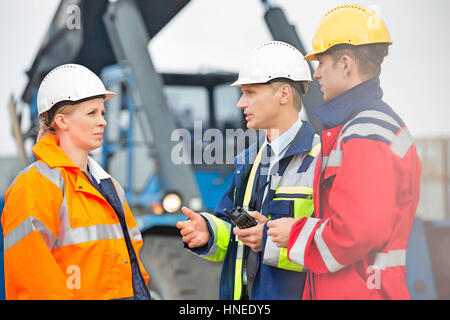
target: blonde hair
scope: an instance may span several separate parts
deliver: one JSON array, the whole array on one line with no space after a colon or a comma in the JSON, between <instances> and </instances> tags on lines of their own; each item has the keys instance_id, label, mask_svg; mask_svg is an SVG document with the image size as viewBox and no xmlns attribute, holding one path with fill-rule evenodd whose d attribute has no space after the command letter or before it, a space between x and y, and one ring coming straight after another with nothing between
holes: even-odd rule
<instances>
[{"instance_id":1,"label":"blonde hair","mask_svg":"<svg viewBox=\"0 0 450 320\"><path fill-rule=\"evenodd\" d=\"M56 130L56 124L54 120L56 115L59 114L68 115L72 113L76 108L79 104L75 104L71 105L65 105L60 107L56 106L50 110L42 114L39 118L39 131L37 137L37 142L41 140L44 137L49 134L54 134L55 136ZM56 107L57 111L52 109Z\"/></svg>"}]
</instances>

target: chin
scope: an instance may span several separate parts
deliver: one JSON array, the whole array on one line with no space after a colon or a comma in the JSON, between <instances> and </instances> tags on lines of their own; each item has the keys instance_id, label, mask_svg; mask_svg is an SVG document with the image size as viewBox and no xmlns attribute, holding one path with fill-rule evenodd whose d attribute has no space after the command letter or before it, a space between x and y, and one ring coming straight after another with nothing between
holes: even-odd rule
<instances>
[{"instance_id":1,"label":"chin","mask_svg":"<svg viewBox=\"0 0 450 320\"><path fill-rule=\"evenodd\" d=\"M101 143L95 143L89 146L90 151L89 152L99 149L101 147Z\"/></svg>"}]
</instances>

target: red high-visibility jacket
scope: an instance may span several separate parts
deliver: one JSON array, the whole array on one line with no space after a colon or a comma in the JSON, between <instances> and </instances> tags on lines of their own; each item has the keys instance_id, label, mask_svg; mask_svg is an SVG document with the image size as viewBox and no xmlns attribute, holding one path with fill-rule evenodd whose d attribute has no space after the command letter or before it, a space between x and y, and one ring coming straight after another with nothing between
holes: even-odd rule
<instances>
[{"instance_id":1,"label":"red high-visibility jacket","mask_svg":"<svg viewBox=\"0 0 450 320\"><path fill-rule=\"evenodd\" d=\"M304 299L410 299L405 280L405 264L407 243L419 199L421 166L414 143L404 123L382 100L382 93L378 78L374 78L355 87L314 109L314 114L324 126L322 133L322 150L316 167L314 185L314 217L298 219L291 230L288 246L288 257L291 261L305 266L309 271L303 295Z\"/></svg>"}]
</instances>

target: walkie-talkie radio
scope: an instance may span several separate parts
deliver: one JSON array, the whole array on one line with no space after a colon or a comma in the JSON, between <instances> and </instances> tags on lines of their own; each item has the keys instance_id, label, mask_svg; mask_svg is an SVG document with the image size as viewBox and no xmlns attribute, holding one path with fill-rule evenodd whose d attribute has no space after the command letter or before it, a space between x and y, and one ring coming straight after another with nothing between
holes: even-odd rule
<instances>
[{"instance_id":1,"label":"walkie-talkie radio","mask_svg":"<svg viewBox=\"0 0 450 320\"><path fill-rule=\"evenodd\" d=\"M243 209L241 207L237 207L233 209L232 208L231 212L226 209L224 209L224 211L228 216L232 222L233 223L240 229L244 229L256 226L259 222L249 214Z\"/></svg>"}]
</instances>

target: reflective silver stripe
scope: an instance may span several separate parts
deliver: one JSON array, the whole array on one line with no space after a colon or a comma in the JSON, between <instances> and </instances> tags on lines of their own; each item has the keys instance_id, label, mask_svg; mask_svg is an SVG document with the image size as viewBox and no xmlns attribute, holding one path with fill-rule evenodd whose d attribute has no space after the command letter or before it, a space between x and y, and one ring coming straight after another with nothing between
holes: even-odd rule
<instances>
[{"instance_id":1,"label":"reflective silver stripe","mask_svg":"<svg viewBox=\"0 0 450 320\"><path fill-rule=\"evenodd\" d=\"M70 229L70 223L66 195L64 192L64 196L58 212L59 218L60 219L59 226L58 235L61 236L65 231Z\"/></svg>"},{"instance_id":2,"label":"reflective silver stripe","mask_svg":"<svg viewBox=\"0 0 450 320\"><path fill-rule=\"evenodd\" d=\"M34 167L36 170L38 172L54 183L56 185L64 192L64 180L63 178L60 170L56 168L50 168L48 165L41 161L36 161Z\"/></svg>"},{"instance_id":3,"label":"reflective silver stripe","mask_svg":"<svg viewBox=\"0 0 450 320\"><path fill-rule=\"evenodd\" d=\"M278 267L278 262L281 250L281 248L277 247L277 245L272 241L272 237L268 235L266 242L265 249L264 247L263 264Z\"/></svg>"},{"instance_id":4,"label":"reflective silver stripe","mask_svg":"<svg viewBox=\"0 0 450 320\"><path fill-rule=\"evenodd\" d=\"M321 150L321 139L319 135L317 134L315 134L313 140L311 151L307 154L314 157L317 157L319 154Z\"/></svg>"},{"instance_id":5,"label":"reflective silver stripe","mask_svg":"<svg viewBox=\"0 0 450 320\"><path fill-rule=\"evenodd\" d=\"M49 249L51 251L53 247L56 240L53 232L46 227L43 222L36 218L31 216L26 219L20 224L6 235L4 239L4 252L20 241L29 234L34 231L38 231Z\"/></svg>"},{"instance_id":6,"label":"reflective silver stripe","mask_svg":"<svg viewBox=\"0 0 450 320\"><path fill-rule=\"evenodd\" d=\"M52 182L57 186L63 191L64 191L64 180L62 177L61 172L59 169L55 168L50 168L48 165L41 161L36 161L28 166L17 174L10 186L14 185L20 175L27 173L31 168L33 168L39 173L44 176Z\"/></svg>"},{"instance_id":7,"label":"reflective silver stripe","mask_svg":"<svg viewBox=\"0 0 450 320\"><path fill-rule=\"evenodd\" d=\"M317 162L318 157L316 156L309 166L307 170L303 172L299 173L297 171L301 166L305 158L305 155L295 155L290 161L283 174L276 185L271 185L271 190L276 190L277 187L284 186L296 186L313 187L315 166Z\"/></svg>"},{"instance_id":8,"label":"reflective silver stripe","mask_svg":"<svg viewBox=\"0 0 450 320\"><path fill-rule=\"evenodd\" d=\"M413 143L413 139L408 129L404 128L396 137L396 139L392 141L391 147L392 151L402 158L403 158Z\"/></svg>"},{"instance_id":9,"label":"reflective silver stripe","mask_svg":"<svg viewBox=\"0 0 450 320\"><path fill-rule=\"evenodd\" d=\"M111 179L116 189L116 191L122 206L124 214L126 214L125 206L126 204L126 195L124 190L120 184L117 180L110 176ZM127 228L130 238L136 242L141 241L143 241L142 236L139 230L138 226L134 227L136 228L131 229ZM97 164L99 169L96 170L102 170L102 168ZM103 174L107 174L106 172Z\"/></svg>"},{"instance_id":10,"label":"reflective silver stripe","mask_svg":"<svg viewBox=\"0 0 450 320\"><path fill-rule=\"evenodd\" d=\"M16 176L12 182L9 186L8 189L13 185L15 184L19 176L20 176L25 173L29 171L29 169L35 166L35 163L33 163L31 164L19 172Z\"/></svg>"},{"instance_id":11,"label":"reflective silver stripe","mask_svg":"<svg viewBox=\"0 0 450 320\"><path fill-rule=\"evenodd\" d=\"M210 249L207 253L198 256L205 258L211 257L215 255L219 249L218 241L219 233L219 227L216 222L214 218L219 219L209 213L203 212L198 213L205 218L209 223L211 227L213 232L214 242ZM230 234L231 230L231 224L225 221L221 220L226 229L227 234ZM193 252L191 252L197 255L199 255Z\"/></svg>"},{"instance_id":12,"label":"reflective silver stripe","mask_svg":"<svg viewBox=\"0 0 450 320\"><path fill-rule=\"evenodd\" d=\"M136 242L141 241L143 241L142 236L139 230L139 228L137 225L135 228L131 229L128 228L128 232L130 236L130 238Z\"/></svg>"},{"instance_id":13,"label":"reflective silver stripe","mask_svg":"<svg viewBox=\"0 0 450 320\"><path fill-rule=\"evenodd\" d=\"M111 180L112 180L123 209L123 213L126 214L125 206L126 204L126 195L124 190L120 184L117 180L110 176ZM134 227L136 228L131 229L127 228L130 238L136 242L141 241L143 241L141 233L139 230L138 226ZM102 167L101 169L100 165L98 170L102 170ZM103 174L107 174L106 172Z\"/></svg>"},{"instance_id":14,"label":"reflective silver stripe","mask_svg":"<svg viewBox=\"0 0 450 320\"><path fill-rule=\"evenodd\" d=\"M290 162L288 166L284 172L277 186L298 186L313 187L314 176L314 172L315 166L317 162L317 157L312 161L308 168L305 172L297 173L298 170L302 164L304 157L302 156L295 156Z\"/></svg>"},{"instance_id":15,"label":"reflective silver stripe","mask_svg":"<svg viewBox=\"0 0 450 320\"><path fill-rule=\"evenodd\" d=\"M364 117L371 118L379 119L397 127L400 128L401 126L397 121L388 115L382 112L374 110L365 110L367 111L363 111L358 114L353 118L343 127L341 131L345 131L346 128L350 125L353 120Z\"/></svg>"},{"instance_id":16,"label":"reflective silver stripe","mask_svg":"<svg viewBox=\"0 0 450 320\"><path fill-rule=\"evenodd\" d=\"M397 136L391 131L380 126L375 124L363 123L365 124L356 124L352 126L345 132L344 136L349 136L355 134L366 136L374 134L379 135L391 142L391 150L402 158L413 143L412 138L407 128L404 128Z\"/></svg>"},{"instance_id":17,"label":"reflective silver stripe","mask_svg":"<svg viewBox=\"0 0 450 320\"><path fill-rule=\"evenodd\" d=\"M304 266L304 257L306 245L310 236L320 219L312 218L307 218L306 222L297 238L289 253L289 260L294 263Z\"/></svg>"},{"instance_id":18,"label":"reflective silver stripe","mask_svg":"<svg viewBox=\"0 0 450 320\"><path fill-rule=\"evenodd\" d=\"M340 166L343 156L343 154L342 150L333 150L330 153L329 157L328 155L328 165L331 166Z\"/></svg>"},{"instance_id":19,"label":"reflective silver stripe","mask_svg":"<svg viewBox=\"0 0 450 320\"><path fill-rule=\"evenodd\" d=\"M210 227L211 226L213 233L214 242L210 249L207 253L199 255L202 257L210 257L216 254L218 249L217 241L218 233L218 228L215 222L212 217L210 217L208 213L204 212L200 212L199 214L205 218L209 223Z\"/></svg>"},{"instance_id":20,"label":"reflective silver stripe","mask_svg":"<svg viewBox=\"0 0 450 320\"><path fill-rule=\"evenodd\" d=\"M61 191L64 195L58 213L60 221L57 240L54 235L41 221L34 217L29 217L13 230L5 237L5 251L13 245L22 239L28 234L36 230L39 231L42 237L50 250L70 245L98 240L115 239L120 239L124 238L120 223L114 224L97 225L75 228L70 227L69 212L65 190L65 182L59 169L50 167L42 161L36 161L18 174L13 183L15 182L18 176L25 173L32 168L54 183ZM125 194L123 190L117 182L113 180L121 203L125 212ZM141 241L142 237L137 227L128 230L131 238L135 241Z\"/></svg>"},{"instance_id":21,"label":"reflective silver stripe","mask_svg":"<svg viewBox=\"0 0 450 320\"><path fill-rule=\"evenodd\" d=\"M329 218L326 221L322 223L315 233L314 239L316 242L316 244L323 260L326 266L330 272L335 272L340 270L344 268L345 266L336 261L336 260L327 246L324 240L323 239L322 234L323 230L328 222Z\"/></svg>"},{"instance_id":22,"label":"reflective silver stripe","mask_svg":"<svg viewBox=\"0 0 450 320\"><path fill-rule=\"evenodd\" d=\"M322 168L322 172L324 171L326 167L339 167L341 164L343 156L343 154L342 150L331 150L330 155L325 157L323 157ZM339 143L338 141L338 145L340 145Z\"/></svg>"},{"instance_id":23,"label":"reflective silver stripe","mask_svg":"<svg viewBox=\"0 0 450 320\"><path fill-rule=\"evenodd\" d=\"M90 241L102 240L117 239L123 239L123 233L119 222L116 224L95 225L84 227L74 228L66 230L60 236L56 241L54 248L59 248L71 245L89 242Z\"/></svg>"},{"instance_id":24,"label":"reflective silver stripe","mask_svg":"<svg viewBox=\"0 0 450 320\"><path fill-rule=\"evenodd\" d=\"M402 249L398 249L400 250L395 250L389 251L386 253L377 253L374 261L373 266L377 267L380 269L384 270L389 267L405 266L406 262L406 250Z\"/></svg>"},{"instance_id":25,"label":"reflective silver stripe","mask_svg":"<svg viewBox=\"0 0 450 320\"><path fill-rule=\"evenodd\" d=\"M379 135L391 142L391 150L400 157L403 157L413 143L413 140L407 128L404 128L397 136L391 131L379 125L371 123L364 123L352 124L353 120L360 118L366 117L381 120L399 128L401 128L400 124L394 119L388 115L379 111L371 110L366 110L357 115L344 125L340 132L344 132L344 134L340 136L336 144L336 150L332 150L329 156L323 157L322 166L322 173L327 166L336 167L340 166L343 156L341 148L341 142L343 138L355 134L366 136L374 134Z\"/></svg>"},{"instance_id":26,"label":"reflective silver stripe","mask_svg":"<svg viewBox=\"0 0 450 320\"><path fill-rule=\"evenodd\" d=\"M120 184L119 185L118 181L111 177L111 181L112 180L114 185L116 189L116 191L122 206L124 214L125 214L125 206L126 196L124 191Z\"/></svg>"},{"instance_id":27,"label":"reflective silver stripe","mask_svg":"<svg viewBox=\"0 0 450 320\"><path fill-rule=\"evenodd\" d=\"M355 134L363 136L376 135L382 136L384 138L389 141L394 141L396 137L394 133L391 131L383 127L376 124L370 123L359 123L351 126L346 130L343 136L343 137L347 137L352 135Z\"/></svg>"},{"instance_id":28,"label":"reflective silver stripe","mask_svg":"<svg viewBox=\"0 0 450 320\"><path fill-rule=\"evenodd\" d=\"M33 216L29 216L14 229L9 232L5 237L4 248L4 252L24 238L25 236L34 231L38 231L49 249L52 250L55 243L56 239L52 231L47 228L43 222ZM60 170L56 168L50 168L48 165L41 161L36 161L28 166L17 174L11 186L15 184L19 176L26 173L33 168L39 173L45 177L57 186L64 194L64 181Z\"/></svg>"},{"instance_id":29,"label":"reflective silver stripe","mask_svg":"<svg viewBox=\"0 0 450 320\"><path fill-rule=\"evenodd\" d=\"M243 247L244 247L242 242L240 241L238 241L238 245L237 249L236 260L242 260L243 258Z\"/></svg>"}]
</instances>

